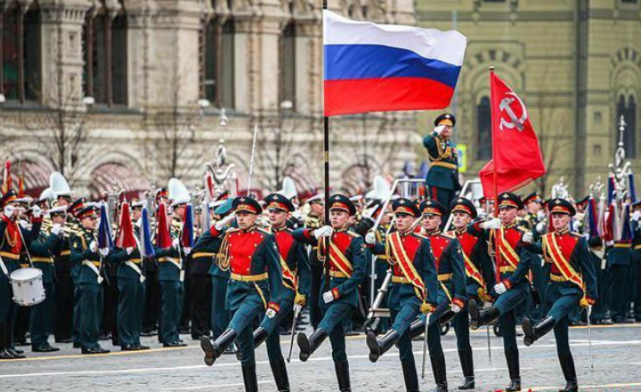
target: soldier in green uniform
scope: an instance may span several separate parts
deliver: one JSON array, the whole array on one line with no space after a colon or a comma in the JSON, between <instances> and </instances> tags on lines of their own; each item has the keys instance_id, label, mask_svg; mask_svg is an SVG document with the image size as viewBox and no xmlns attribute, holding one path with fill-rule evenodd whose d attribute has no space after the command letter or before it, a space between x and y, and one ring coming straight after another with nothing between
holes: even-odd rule
<instances>
[{"instance_id":1,"label":"soldier in green uniform","mask_svg":"<svg viewBox=\"0 0 641 392\"><path fill-rule=\"evenodd\" d=\"M447 112L437 117L434 123L436 128L424 138L423 145L427 150L430 163L430 168L427 175L426 182L429 192L431 198L436 200L442 205L448 208L457 191L461 189L459 180L458 163L458 155L455 146L450 140L452 130L456 123L455 117ZM443 220L443 224L445 224L447 217L446 215Z\"/></svg>"},{"instance_id":2,"label":"soldier in green uniform","mask_svg":"<svg viewBox=\"0 0 641 392\"><path fill-rule=\"evenodd\" d=\"M317 245L308 246L309 250L310 270L311 268L310 297L308 303L311 326L316 329L322 318L319 299L320 288L322 284L323 276L323 267L317 256ZM324 214L324 200L322 194L318 194L307 200L309 212L304 221L304 228L311 230L315 230L322 226Z\"/></svg>"},{"instance_id":3,"label":"soldier in green uniform","mask_svg":"<svg viewBox=\"0 0 641 392\"><path fill-rule=\"evenodd\" d=\"M104 279L101 262L107 261L114 263L121 261L122 253L112 251L103 258L99 252L96 229L98 217L94 206L90 205L79 211L76 216L80 220L81 228L71 240L71 261L78 266L77 284L79 321L78 338L83 354L101 354L110 352L99 345L99 333L102 310L102 284Z\"/></svg>"},{"instance_id":4,"label":"soldier in green uniform","mask_svg":"<svg viewBox=\"0 0 641 392\"><path fill-rule=\"evenodd\" d=\"M635 282L632 301L634 304L634 311L633 309L634 317L636 322L641 322L641 223L640 225L641 217L641 201L633 204L633 209L634 211L631 218L631 227L633 232L632 255L632 259L634 274L633 280Z\"/></svg>"},{"instance_id":5,"label":"soldier in green uniform","mask_svg":"<svg viewBox=\"0 0 641 392\"><path fill-rule=\"evenodd\" d=\"M41 231L39 237L31 242L28 248L34 267L40 269L43 273L43 283L45 290L45 300L31 309L30 322L30 329L32 352L52 352L59 351L59 348L51 346L48 341L49 336L53 330L52 323L54 316L54 298L55 294L54 277L55 274L52 254L57 254L63 242L63 236L62 225L59 223L54 223L48 232ZM58 207L49 211L52 221L57 222L64 219L66 207ZM34 211L34 220L38 214Z\"/></svg>"}]
</instances>

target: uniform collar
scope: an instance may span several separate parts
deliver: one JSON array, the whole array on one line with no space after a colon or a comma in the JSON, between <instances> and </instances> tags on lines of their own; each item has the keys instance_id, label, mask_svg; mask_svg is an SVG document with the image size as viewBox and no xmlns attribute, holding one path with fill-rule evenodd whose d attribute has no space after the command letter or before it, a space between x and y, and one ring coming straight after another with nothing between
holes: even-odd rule
<instances>
[{"instance_id":1,"label":"uniform collar","mask_svg":"<svg viewBox=\"0 0 641 392\"><path fill-rule=\"evenodd\" d=\"M504 229L511 229L517 226L518 222L516 222L516 219L514 222L508 225L504 224L502 224Z\"/></svg>"},{"instance_id":2,"label":"uniform collar","mask_svg":"<svg viewBox=\"0 0 641 392\"><path fill-rule=\"evenodd\" d=\"M256 224L255 224L251 226L245 230L241 229L242 232L245 233L249 233L253 232L256 228Z\"/></svg>"},{"instance_id":3,"label":"uniform collar","mask_svg":"<svg viewBox=\"0 0 641 392\"><path fill-rule=\"evenodd\" d=\"M569 229L570 228L566 227L560 230L555 230L555 232L558 236L565 235L569 233Z\"/></svg>"},{"instance_id":4,"label":"uniform collar","mask_svg":"<svg viewBox=\"0 0 641 392\"><path fill-rule=\"evenodd\" d=\"M334 233L347 232L349 228L349 226L347 225L344 226L338 229L334 229Z\"/></svg>"},{"instance_id":5,"label":"uniform collar","mask_svg":"<svg viewBox=\"0 0 641 392\"><path fill-rule=\"evenodd\" d=\"M281 232L286 230L287 228L287 224L285 224L280 227L272 227L272 231L277 232Z\"/></svg>"},{"instance_id":6,"label":"uniform collar","mask_svg":"<svg viewBox=\"0 0 641 392\"><path fill-rule=\"evenodd\" d=\"M439 228L429 231L426 231L427 236L431 237L435 236L440 235L441 232Z\"/></svg>"},{"instance_id":7,"label":"uniform collar","mask_svg":"<svg viewBox=\"0 0 641 392\"><path fill-rule=\"evenodd\" d=\"M467 229L468 228L464 227L460 229L456 229L455 227L455 231L457 235L464 235L462 234L466 233Z\"/></svg>"}]
</instances>

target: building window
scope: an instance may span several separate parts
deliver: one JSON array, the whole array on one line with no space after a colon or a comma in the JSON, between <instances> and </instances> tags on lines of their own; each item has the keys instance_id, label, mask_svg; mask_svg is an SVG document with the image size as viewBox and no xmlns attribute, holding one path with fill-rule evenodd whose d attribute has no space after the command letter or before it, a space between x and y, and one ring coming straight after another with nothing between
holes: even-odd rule
<instances>
[{"instance_id":1,"label":"building window","mask_svg":"<svg viewBox=\"0 0 641 392\"><path fill-rule=\"evenodd\" d=\"M622 94L619 98L617 106L616 127L616 147L617 149L620 138L619 124L622 116L626 124L625 130L623 136L624 149L626 158L636 158L636 121L637 115L636 100L634 96L630 95L627 100Z\"/></svg>"},{"instance_id":2,"label":"building window","mask_svg":"<svg viewBox=\"0 0 641 392\"><path fill-rule=\"evenodd\" d=\"M477 160L488 160L492 158L492 142L491 119L491 110L489 97L482 97L476 109L477 121L477 151L476 156Z\"/></svg>"},{"instance_id":3,"label":"building window","mask_svg":"<svg viewBox=\"0 0 641 392\"><path fill-rule=\"evenodd\" d=\"M295 42L296 38L295 31L295 26L293 23L289 23L284 29L281 35L280 46L280 91L280 102L287 101L292 103L292 109L296 109L296 46Z\"/></svg>"},{"instance_id":4,"label":"building window","mask_svg":"<svg viewBox=\"0 0 641 392\"><path fill-rule=\"evenodd\" d=\"M637 2L637 0L621 0L622 3L636 4Z\"/></svg>"},{"instance_id":5,"label":"building window","mask_svg":"<svg viewBox=\"0 0 641 392\"><path fill-rule=\"evenodd\" d=\"M110 107L114 105L126 105L128 92L127 69L127 22L126 15L122 9L118 13L115 18L111 18L108 12L103 5L97 13L89 12L83 31L84 59L84 76L83 80L85 95L94 98L96 103L103 104Z\"/></svg>"},{"instance_id":6,"label":"building window","mask_svg":"<svg viewBox=\"0 0 641 392\"><path fill-rule=\"evenodd\" d=\"M201 74L200 78L201 88L201 95L211 102L214 106L226 108L234 108L234 90L235 85L234 78L234 20L229 20L223 23L218 18L214 18L205 22L201 33L200 43L201 59Z\"/></svg>"},{"instance_id":7,"label":"building window","mask_svg":"<svg viewBox=\"0 0 641 392\"><path fill-rule=\"evenodd\" d=\"M41 96L41 30L40 11L36 8L31 8L25 12L19 3L0 14L0 19L2 38L0 42L1 48L0 87L6 99L22 102L40 100Z\"/></svg>"}]
</instances>

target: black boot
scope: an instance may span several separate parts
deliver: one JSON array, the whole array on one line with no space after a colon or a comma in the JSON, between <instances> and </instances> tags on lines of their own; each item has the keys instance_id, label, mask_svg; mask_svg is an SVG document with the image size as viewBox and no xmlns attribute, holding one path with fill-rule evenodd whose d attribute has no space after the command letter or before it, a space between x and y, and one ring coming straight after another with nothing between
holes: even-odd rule
<instances>
[{"instance_id":1,"label":"black boot","mask_svg":"<svg viewBox=\"0 0 641 392\"><path fill-rule=\"evenodd\" d=\"M242 371L245 388L245 392L258 392L258 385L256 371L256 365L242 365Z\"/></svg>"},{"instance_id":2,"label":"black boot","mask_svg":"<svg viewBox=\"0 0 641 392\"><path fill-rule=\"evenodd\" d=\"M334 363L340 392L351 392L350 376L349 371L349 364L347 360L343 361L337 362Z\"/></svg>"},{"instance_id":3,"label":"black boot","mask_svg":"<svg viewBox=\"0 0 641 392\"><path fill-rule=\"evenodd\" d=\"M322 343L328 336L326 332L319 328L308 338L304 333L300 333L297 338L297 340L300 350L300 360L304 362L308 359L311 355Z\"/></svg>"},{"instance_id":4,"label":"black boot","mask_svg":"<svg viewBox=\"0 0 641 392\"><path fill-rule=\"evenodd\" d=\"M510 384L505 388L505 392L512 392L521 391L520 365L519 362L519 354L518 350L510 350L505 352L505 354L509 372L510 378Z\"/></svg>"},{"instance_id":5,"label":"black boot","mask_svg":"<svg viewBox=\"0 0 641 392\"><path fill-rule=\"evenodd\" d=\"M284 359L280 359L272 362L270 360L270 365L274 378L277 388L278 392L290 392L290 389L286 365Z\"/></svg>"},{"instance_id":6,"label":"black boot","mask_svg":"<svg viewBox=\"0 0 641 392\"><path fill-rule=\"evenodd\" d=\"M578 383L573 358L571 354L562 354L564 355L559 355L559 359L564 376L566 380L566 387L558 392L578 392Z\"/></svg>"},{"instance_id":7,"label":"black boot","mask_svg":"<svg viewBox=\"0 0 641 392\"><path fill-rule=\"evenodd\" d=\"M464 350L460 350L458 351L462 369L465 379L463 384L458 387L459 390L464 390L475 389L475 381L473 360L472 349L466 349Z\"/></svg>"},{"instance_id":8,"label":"black boot","mask_svg":"<svg viewBox=\"0 0 641 392\"><path fill-rule=\"evenodd\" d=\"M205 352L205 356L204 360L206 365L212 366L217 358L221 356L224 351L233 343L237 335L235 331L231 329L227 329L213 342L207 337L201 337L201 349Z\"/></svg>"},{"instance_id":9,"label":"black boot","mask_svg":"<svg viewBox=\"0 0 641 392\"><path fill-rule=\"evenodd\" d=\"M439 318L438 321L440 326L444 326L450 322L457 315L451 309L447 309Z\"/></svg>"},{"instance_id":10,"label":"black boot","mask_svg":"<svg viewBox=\"0 0 641 392\"><path fill-rule=\"evenodd\" d=\"M369 358L371 362L376 362L382 354L386 352L399 340L400 336L397 331L391 328L379 341L376 336L372 331L368 331L367 335L366 342L370 350Z\"/></svg>"},{"instance_id":11,"label":"black boot","mask_svg":"<svg viewBox=\"0 0 641 392\"><path fill-rule=\"evenodd\" d=\"M401 361L404 378L406 389L407 392L419 392L419 382L416 367L414 360L408 361Z\"/></svg>"},{"instance_id":12,"label":"black boot","mask_svg":"<svg viewBox=\"0 0 641 392\"><path fill-rule=\"evenodd\" d=\"M446 373L446 367L444 355L432 356L430 354L430 360L435 381L436 387L432 392L448 392Z\"/></svg>"},{"instance_id":13,"label":"black boot","mask_svg":"<svg viewBox=\"0 0 641 392\"><path fill-rule=\"evenodd\" d=\"M522 322L522 327L524 334L524 344L527 346L531 346L534 342L542 337L551 331L554 327L556 323L554 319L549 316L541 321L535 326L533 326L529 318L524 318Z\"/></svg>"},{"instance_id":14,"label":"black boot","mask_svg":"<svg viewBox=\"0 0 641 392\"><path fill-rule=\"evenodd\" d=\"M470 325L471 329L475 330L484 325L488 325L493 323L499 318L500 314L497 308L492 306L487 309L479 309L478 305L475 300L471 299L468 304L468 311L470 315Z\"/></svg>"},{"instance_id":15,"label":"black boot","mask_svg":"<svg viewBox=\"0 0 641 392\"><path fill-rule=\"evenodd\" d=\"M253 334L254 346L256 348L258 347L267 339L268 335L268 331L262 327L258 327L254 332Z\"/></svg>"}]
</instances>

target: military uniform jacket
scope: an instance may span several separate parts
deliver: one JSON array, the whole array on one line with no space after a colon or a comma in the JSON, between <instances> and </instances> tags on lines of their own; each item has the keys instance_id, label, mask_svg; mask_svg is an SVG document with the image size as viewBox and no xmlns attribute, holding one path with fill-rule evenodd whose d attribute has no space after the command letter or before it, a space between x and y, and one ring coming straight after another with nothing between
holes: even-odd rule
<instances>
[{"instance_id":1,"label":"military uniform jacket","mask_svg":"<svg viewBox=\"0 0 641 392\"><path fill-rule=\"evenodd\" d=\"M633 234L632 249L632 260L636 262L641 262L641 225L639 221L631 220L631 226Z\"/></svg>"},{"instance_id":2,"label":"military uniform jacket","mask_svg":"<svg viewBox=\"0 0 641 392\"><path fill-rule=\"evenodd\" d=\"M508 289L518 285L529 285L528 276L534 255L527 249L532 245L522 242L522 238L525 230L514 225L509 227L502 227L504 242L510 246L502 247L499 269L501 281L505 284ZM468 225L468 233L484 241L488 241L492 254L494 254L495 244L495 238L501 230L484 230L480 228L480 222L476 222Z\"/></svg>"},{"instance_id":3,"label":"military uniform jacket","mask_svg":"<svg viewBox=\"0 0 641 392\"><path fill-rule=\"evenodd\" d=\"M559 293L562 295L570 295L576 293L583 293L593 299L597 299L598 295L596 275L594 264L591 258L588 244L586 239L579 234L570 232L558 233L556 231L545 234L541 240L537 242L536 247L537 253L542 254L546 262L551 263L550 272L551 279L549 284L555 284L559 286ZM566 279L575 274L578 275L573 279ZM548 299L553 301L556 299Z\"/></svg>"},{"instance_id":4,"label":"military uniform jacket","mask_svg":"<svg viewBox=\"0 0 641 392\"><path fill-rule=\"evenodd\" d=\"M20 226L19 222L13 221L4 215L0 221L0 256L9 275L14 271L21 268L21 262L25 248L32 240L37 239L40 233L42 218L34 218L31 229L27 229ZM4 272L0 270L0 276ZM23 238L25 243L23 243Z\"/></svg>"},{"instance_id":5,"label":"military uniform jacket","mask_svg":"<svg viewBox=\"0 0 641 392\"><path fill-rule=\"evenodd\" d=\"M225 231L219 231L213 226L210 231L213 237L223 236L223 242L221 246L219 258L219 265L222 270L230 270L230 280L227 292L227 306L232 311L236 310L250 296L258 295L266 308L279 310L282 291L282 270L279 259L278 249L273 234L255 226L245 231L237 228L231 228Z\"/></svg>"},{"instance_id":6,"label":"military uniform jacket","mask_svg":"<svg viewBox=\"0 0 641 392\"><path fill-rule=\"evenodd\" d=\"M53 254L58 253L63 241L60 237L52 233L48 234L41 231L39 238L31 242L28 247L34 267L40 269L43 273L43 283L53 283L55 275Z\"/></svg>"},{"instance_id":7,"label":"military uniform jacket","mask_svg":"<svg viewBox=\"0 0 641 392\"><path fill-rule=\"evenodd\" d=\"M213 262L218 252L218 249L215 250L209 249L208 245L210 245L212 241L207 241L201 242L201 239L206 236L211 239L211 234L207 231L199 237L191 251L187 268L190 275L208 275L213 267ZM216 248L220 248L220 239L218 239L219 244Z\"/></svg>"},{"instance_id":8,"label":"military uniform jacket","mask_svg":"<svg viewBox=\"0 0 641 392\"><path fill-rule=\"evenodd\" d=\"M401 244L403 249L393 249L393 245L391 239L394 233L390 233L383 242L378 242L374 245L369 247L372 253L377 256L386 255L386 260L390 263L393 275L392 282L389 293L388 302L390 309L399 310L403 304L409 301L415 301L420 307L421 301L413 285L407 281L403 269L394 255L400 252L404 252L411 261L414 268L421 278L426 292L426 302L436 306L438 302L438 276L436 270L436 264L431 249L430 239L412 232L409 233L399 234Z\"/></svg>"},{"instance_id":9,"label":"military uniform jacket","mask_svg":"<svg viewBox=\"0 0 641 392\"><path fill-rule=\"evenodd\" d=\"M185 258L181 249L172 246L166 249L155 248L156 259L158 263L157 272L157 279L159 282L166 281L182 281L181 276L184 269L184 262ZM180 222L173 220L170 229L170 235L172 239L179 238L180 230Z\"/></svg>"},{"instance_id":10,"label":"military uniform jacket","mask_svg":"<svg viewBox=\"0 0 641 392\"><path fill-rule=\"evenodd\" d=\"M495 282L495 275L492 263L489 256L486 242L481 239L470 234L466 230L460 231L453 230L447 233L450 237L456 237L460 244L464 261L467 280L467 292L468 296L479 296L479 289L482 288L485 294L490 292Z\"/></svg>"},{"instance_id":11,"label":"military uniform jacket","mask_svg":"<svg viewBox=\"0 0 641 392\"><path fill-rule=\"evenodd\" d=\"M141 276L145 277L145 266L146 263L142 258L138 247L136 246L129 255L125 249L118 249L113 251L118 253L117 257L120 261L117 268L117 279L137 280L141 280ZM139 235L137 230L135 230L134 233L139 243Z\"/></svg>"},{"instance_id":12,"label":"military uniform jacket","mask_svg":"<svg viewBox=\"0 0 641 392\"><path fill-rule=\"evenodd\" d=\"M458 176L458 156L456 150L450 141L443 141L434 131L424 137L423 144L427 150L430 162L430 168L427 175L426 181L426 185L454 191L461 189Z\"/></svg>"},{"instance_id":13,"label":"military uniform jacket","mask_svg":"<svg viewBox=\"0 0 641 392\"><path fill-rule=\"evenodd\" d=\"M97 252L92 252L89 247L94 238L93 232L81 227L71 240L71 259L74 264L78 266L78 271L77 284L86 284L99 285L96 269L100 272L100 254ZM107 261L110 263L118 263L124 259L123 252L115 250L103 258L103 264ZM95 268L90 267L87 263L91 263Z\"/></svg>"},{"instance_id":14,"label":"military uniform jacket","mask_svg":"<svg viewBox=\"0 0 641 392\"><path fill-rule=\"evenodd\" d=\"M192 263L203 263L205 258L208 258L209 265L209 269L207 272L209 275L228 279L231 273L227 270L223 271L219 266L217 257L223 240L223 236L214 237L209 231L207 231L199 237L192 251Z\"/></svg>"},{"instance_id":15,"label":"military uniform jacket","mask_svg":"<svg viewBox=\"0 0 641 392\"><path fill-rule=\"evenodd\" d=\"M326 291L324 283L321 286L319 298L319 303L321 307L326 308L333 303L345 303L356 308L358 303L358 287L362 282L365 276L366 266L366 254L363 238L356 234L345 230L335 230L330 241L330 275L335 275L330 280L330 289L334 297L334 301L329 304L325 303L322 298L322 293ZM319 246L319 259L322 263L326 258L327 252L322 244L312 235L312 230L306 229L298 229L293 232L293 236L295 240L315 246Z\"/></svg>"},{"instance_id":16,"label":"military uniform jacket","mask_svg":"<svg viewBox=\"0 0 641 392\"><path fill-rule=\"evenodd\" d=\"M439 287L445 294L451 302L462 308L467 298L465 267L460 243L456 238L442 234L436 234L429 237L438 275Z\"/></svg>"},{"instance_id":17,"label":"military uniform jacket","mask_svg":"<svg viewBox=\"0 0 641 392\"><path fill-rule=\"evenodd\" d=\"M282 298L287 299L291 301L295 298L296 292L307 297L308 296L311 283L310 274L310 268L308 256L304 246L301 242L295 240L293 236L293 230L286 227L280 230L274 229L274 235L278 248L281 265L283 272L283 284L284 288Z\"/></svg>"},{"instance_id":18,"label":"military uniform jacket","mask_svg":"<svg viewBox=\"0 0 641 392\"><path fill-rule=\"evenodd\" d=\"M608 267L614 265L627 266L631 266L632 256L632 247L630 241L615 241L613 245L607 249L607 253Z\"/></svg>"}]
</instances>

